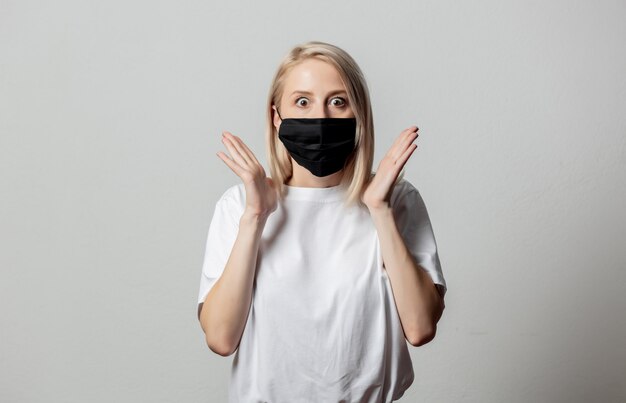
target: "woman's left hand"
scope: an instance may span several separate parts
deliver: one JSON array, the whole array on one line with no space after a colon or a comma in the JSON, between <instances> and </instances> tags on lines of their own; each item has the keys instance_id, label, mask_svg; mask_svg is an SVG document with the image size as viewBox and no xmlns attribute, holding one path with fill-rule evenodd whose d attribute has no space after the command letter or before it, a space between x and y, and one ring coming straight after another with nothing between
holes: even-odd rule
<instances>
[{"instance_id":1,"label":"woman's left hand","mask_svg":"<svg viewBox=\"0 0 626 403\"><path fill-rule=\"evenodd\" d=\"M418 136L417 131L419 130L417 126L412 126L402 131L380 163L375 175L369 183L365 191L362 196L362 201L370 210L389 207L392 188L400 172L417 146L413 142Z\"/></svg>"}]
</instances>

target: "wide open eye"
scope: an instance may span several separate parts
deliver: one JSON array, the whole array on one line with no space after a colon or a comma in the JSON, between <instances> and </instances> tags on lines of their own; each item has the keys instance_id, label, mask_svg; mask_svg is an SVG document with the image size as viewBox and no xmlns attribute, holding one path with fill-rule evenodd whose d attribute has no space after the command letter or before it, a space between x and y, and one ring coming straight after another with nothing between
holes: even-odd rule
<instances>
[{"instance_id":1,"label":"wide open eye","mask_svg":"<svg viewBox=\"0 0 626 403\"><path fill-rule=\"evenodd\" d=\"M340 107L345 105L346 103L345 99L341 97L336 97L331 99L331 103L335 106L340 106ZM333 103L334 99L335 100L341 101L338 103Z\"/></svg>"},{"instance_id":2,"label":"wide open eye","mask_svg":"<svg viewBox=\"0 0 626 403\"><path fill-rule=\"evenodd\" d=\"M308 99L304 97L301 97L296 100L296 104L299 106L306 106L308 103ZM306 102L303 104L299 101L303 100Z\"/></svg>"}]
</instances>

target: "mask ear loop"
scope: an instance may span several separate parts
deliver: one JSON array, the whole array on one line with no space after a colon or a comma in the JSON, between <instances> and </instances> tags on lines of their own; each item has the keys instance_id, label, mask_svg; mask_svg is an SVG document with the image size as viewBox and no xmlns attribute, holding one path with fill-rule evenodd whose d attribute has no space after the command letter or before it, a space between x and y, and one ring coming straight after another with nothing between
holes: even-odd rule
<instances>
[{"instance_id":1,"label":"mask ear loop","mask_svg":"<svg viewBox=\"0 0 626 403\"><path fill-rule=\"evenodd\" d=\"M281 122L283 120L282 116L281 116L279 111L277 107L276 106L276 110L280 119L281 119Z\"/></svg>"}]
</instances>

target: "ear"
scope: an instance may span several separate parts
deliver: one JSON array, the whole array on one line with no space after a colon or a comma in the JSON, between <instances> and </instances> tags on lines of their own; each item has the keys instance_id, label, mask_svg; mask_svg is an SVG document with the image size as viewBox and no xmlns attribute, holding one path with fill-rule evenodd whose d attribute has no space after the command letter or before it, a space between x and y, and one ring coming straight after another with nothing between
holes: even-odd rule
<instances>
[{"instance_id":1,"label":"ear","mask_svg":"<svg viewBox=\"0 0 626 403\"><path fill-rule=\"evenodd\" d=\"M282 121L278 115L276 106L274 105L272 105L273 115L273 123L276 129L277 130L278 130Z\"/></svg>"}]
</instances>

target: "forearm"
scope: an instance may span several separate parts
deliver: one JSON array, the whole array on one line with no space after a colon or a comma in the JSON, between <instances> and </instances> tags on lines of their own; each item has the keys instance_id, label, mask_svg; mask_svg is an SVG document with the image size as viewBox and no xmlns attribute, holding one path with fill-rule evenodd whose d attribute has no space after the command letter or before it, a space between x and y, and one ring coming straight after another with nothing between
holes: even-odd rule
<instances>
[{"instance_id":1,"label":"forearm","mask_svg":"<svg viewBox=\"0 0 626 403\"><path fill-rule=\"evenodd\" d=\"M371 209L370 212L378 234L384 265L390 280L398 312L407 340L414 346L425 344L433 338L436 330L436 324L440 317L443 310L443 304L440 296L429 274L416 264L415 260L408 250L394 220L392 209L388 207L376 209Z\"/></svg>"},{"instance_id":2,"label":"forearm","mask_svg":"<svg viewBox=\"0 0 626 403\"><path fill-rule=\"evenodd\" d=\"M244 213L240 220L239 230L231 252L222 274L218 279L206 297L200 313L200 320L202 328L205 333L207 345L215 352L221 355L230 355L236 348L243 332L251 304L253 287L258 251L266 217L251 216Z\"/></svg>"}]
</instances>

